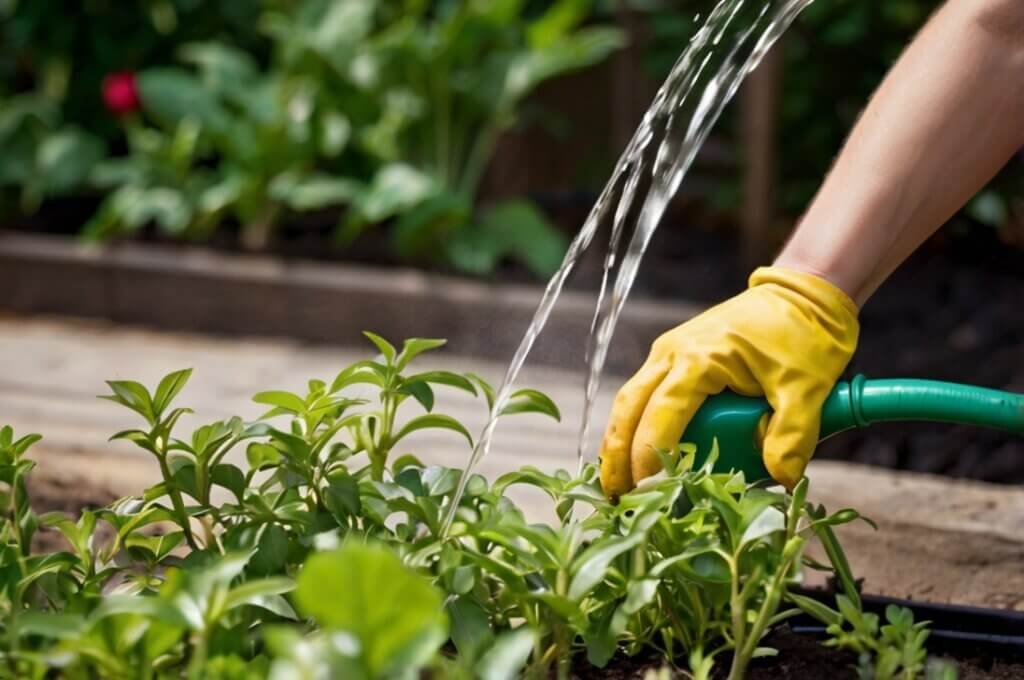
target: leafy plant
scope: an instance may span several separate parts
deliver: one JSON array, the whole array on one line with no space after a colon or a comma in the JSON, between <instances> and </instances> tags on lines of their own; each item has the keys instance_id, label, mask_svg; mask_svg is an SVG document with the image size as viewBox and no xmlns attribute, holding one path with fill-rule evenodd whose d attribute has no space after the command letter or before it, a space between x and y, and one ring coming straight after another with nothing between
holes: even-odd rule
<instances>
[{"instance_id":1,"label":"leafy plant","mask_svg":"<svg viewBox=\"0 0 1024 680\"><path fill-rule=\"evenodd\" d=\"M836 599L837 609L832 609L807 597L793 596L800 607L827 625L827 633L830 637L826 645L850 650L859 654L858 673L861 680L913 680L926 674L928 679L956 678L955 670L944 662L927 659L926 641L929 635L928 622L915 622L913 614L908 608L890 605L885 609L885 623L881 622L877 614L862 611L860 605L841 593Z\"/></svg>"},{"instance_id":2,"label":"leafy plant","mask_svg":"<svg viewBox=\"0 0 1024 680\"><path fill-rule=\"evenodd\" d=\"M16 205L10 212L33 213L43 200L83 189L92 168L106 153L105 145L99 138L75 125L64 123L60 109L49 99L39 94L28 93L4 98L0 97L0 192L10 195ZM0 212L6 212L4 204L0 193Z\"/></svg>"},{"instance_id":3,"label":"leafy plant","mask_svg":"<svg viewBox=\"0 0 1024 680\"><path fill-rule=\"evenodd\" d=\"M762 641L771 628L805 607L828 619L837 644L870 652L873 677L909 678L923 672L925 629L897 611L883 627L861 610L852 575L831 527L860 518L852 509L831 514L805 501L807 481L788 494L746 484L741 474L714 471L715 453L697 469L693 447L662 453L664 472L612 505L602 493L594 464L578 476L523 467L490 483L474 473L457 497L462 472L393 453L407 435L425 429L446 430L471 444L472 436L459 421L434 411L436 388L456 389L483 397L488 409L495 408L492 388L477 375L410 369L423 353L440 348L443 340L407 339L400 348L368 332L379 355L344 368L331 381L311 380L305 395L277 390L254 395L269 411L252 423L233 418L197 427L188 437L177 434L190 410L173 405L191 377L188 369L169 374L152 391L134 381L111 381L109 399L137 413L145 426L115 434L155 456L163 479L144 493L71 518L61 513L33 514L23 481L33 465L24 455L39 436L16 438L10 428L0 429L0 469L5 513L0 535L0 677L291 678L461 678L568 677L573 665L605 666L617 654L656 653L668 663L683 662L693 678L710 678L724 661L730 679L742 678L752 659L772 652ZM837 611L808 605L789 590L805 564L804 547L819 539L846 592ZM508 498L508 490L525 484L549 497L556 524L536 523ZM529 389L518 391L503 412L559 415L550 398ZM32 537L39 526L63 534L67 548L48 554L31 552ZM446 529L443 519L452 507L454 520Z\"/></svg>"},{"instance_id":4,"label":"leafy plant","mask_svg":"<svg viewBox=\"0 0 1024 680\"><path fill-rule=\"evenodd\" d=\"M406 260L444 263L471 273L489 273L506 257L514 257L541 275L555 270L565 249L565 240L529 202L516 199L479 210L478 187L501 134L514 124L526 98L541 82L598 62L621 44L619 32L607 27L580 27L590 3L560 0L535 17L522 1L498 3L388 3L359 0L304 0L296 5L267 3L260 24L272 42L271 62L265 69L247 52L216 41L183 45L178 54L191 68L153 68L139 73L140 97L149 126L127 128L131 154L99 167L94 180L112 191L88 231L103 238L154 222L171 236L204 238L220 220L239 224L246 244L261 249L282 220L292 214L333 209L344 213L338 226L338 241L347 244L373 225L390 224L395 255Z\"/></svg>"}]
</instances>

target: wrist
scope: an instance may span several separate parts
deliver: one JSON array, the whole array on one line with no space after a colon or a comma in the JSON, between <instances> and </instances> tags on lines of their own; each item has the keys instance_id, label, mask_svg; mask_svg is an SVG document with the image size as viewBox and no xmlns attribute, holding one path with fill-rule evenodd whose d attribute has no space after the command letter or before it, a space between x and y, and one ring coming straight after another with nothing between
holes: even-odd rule
<instances>
[{"instance_id":1,"label":"wrist","mask_svg":"<svg viewBox=\"0 0 1024 680\"><path fill-rule=\"evenodd\" d=\"M870 273L865 273L855 257L840 257L831 249L824 249L816 247L807 247L794 238L775 259L772 266L810 274L827 282L844 293L858 308L863 305L869 294L869 285Z\"/></svg>"}]
</instances>

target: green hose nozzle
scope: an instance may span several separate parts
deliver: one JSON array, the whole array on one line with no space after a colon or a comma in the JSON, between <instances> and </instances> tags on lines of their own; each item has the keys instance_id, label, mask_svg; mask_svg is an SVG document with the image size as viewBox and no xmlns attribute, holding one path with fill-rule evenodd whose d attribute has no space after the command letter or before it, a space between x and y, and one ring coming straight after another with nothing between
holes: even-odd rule
<instances>
[{"instance_id":1,"label":"green hose nozzle","mask_svg":"<svg viewBox=\"0 0 1024 680\"><path fill-rule=\"evenodd\" d=\"M896 421L927 421L974 425L1024 434L1024 395L956 383L913 379L882 379L868 380L858 374L851 382L838 382L823 404L820 440L852 428L863 428L877 422ZM761 458L762 420L772 410L765 399L725 392L710 397L694 416L681 440L697 446L697 465L703 463L717 438L719 456L714 469L722 471L734 470L744 472L748 482L770 478Z\"/></svg>"}]
</instances>

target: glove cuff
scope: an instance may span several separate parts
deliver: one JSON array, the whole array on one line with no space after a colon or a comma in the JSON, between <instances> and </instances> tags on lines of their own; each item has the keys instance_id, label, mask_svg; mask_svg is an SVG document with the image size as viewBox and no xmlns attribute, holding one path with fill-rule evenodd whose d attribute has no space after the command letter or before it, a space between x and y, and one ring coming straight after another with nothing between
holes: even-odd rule
<instances>
[{"instance_id":1,"label":"glove cuff","mask_svg":"<svg viewBox=\"0 0 1024 680\"><path fill-rule=\"evenodd\" d=\"M752 287L765 284L775 284L799 293L823 308L844 312L856 320L859 314L859 308L849 295L833 284L820 276L797 270L774 266L757 268L750 276L747 286Z\"/></svg>"}]
</instances>

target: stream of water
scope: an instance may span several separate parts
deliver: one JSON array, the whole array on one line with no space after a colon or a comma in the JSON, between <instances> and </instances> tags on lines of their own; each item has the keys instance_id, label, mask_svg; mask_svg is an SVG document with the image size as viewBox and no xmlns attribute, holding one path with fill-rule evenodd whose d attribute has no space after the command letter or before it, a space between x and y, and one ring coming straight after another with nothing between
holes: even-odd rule
<instances>
[{"instance_id":1,"label":"stream of water","mask_svg":"<svg viewBox=\"0 0 1024 680\"><path fill-rule=\"evenodd\" d=\"M642 258L665 211L718 117L741 83L792 21L813 0L721 0L692 38L660 89L577 236L572 240L562 264L547 285L532 320L504 376L487 423L477 441L443 524L446 534L472 472L489 451L499 416L511 397L515 381L549 317L569 275L602 226L612 225L587 351L588 371L578 443L578 464L581 468L589 450L589 436L594 404L608 352L620 314L637 275ZM620 257L623 243L628 242L625 253Z\"/></svg>"}]
</instances>

